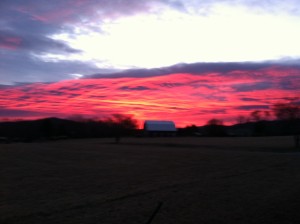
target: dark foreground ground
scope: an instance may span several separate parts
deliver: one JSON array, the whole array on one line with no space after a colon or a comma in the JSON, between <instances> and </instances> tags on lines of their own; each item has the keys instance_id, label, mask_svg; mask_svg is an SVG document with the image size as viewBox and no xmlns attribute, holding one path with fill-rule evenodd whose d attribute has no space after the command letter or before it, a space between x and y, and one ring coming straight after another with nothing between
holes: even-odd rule
<instances>
[{"instance_id":1,"label":"dark foreground ground","mask_svg":"<svg viewBox=\"0 0 300 224\"><path fill-rule=\"evenodd\" d=\"M291 137L270 137L268 138L175 138L123 139L120 145L113 144L113 140L108 139L76 140L66 140L53 142L4 144L0 144L0 223L14 224L61 223L146 224L158 205L163 203L151 224L202 223L208 224L237 223L268 223L273 224L300 223L300 153L293 149Z\"/></svg>"}]
</instances>

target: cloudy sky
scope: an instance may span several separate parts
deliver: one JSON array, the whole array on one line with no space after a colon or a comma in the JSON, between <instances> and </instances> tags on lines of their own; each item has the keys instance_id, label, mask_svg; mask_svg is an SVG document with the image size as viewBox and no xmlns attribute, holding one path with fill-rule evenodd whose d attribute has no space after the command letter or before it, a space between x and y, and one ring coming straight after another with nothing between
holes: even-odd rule
<instances>
[{"instance_id":1,"label":"cloudy sky","mask_svg":"<svg viewBox=\"0 0 300 224\"><path fill-rule=\"evenodd\" d=\"M247 115L254 110L269 110L272 104L300 96L300 0L144 0L13 0L0 0L0 119L31 119L50 116L65 117L79 115L90 117L104 117L114 113L129 114L140 120L149 119L173 119L180 126L191 124L203 124L210 118L218 118L232 124L238 115Z\"/></svg>"}]
</instances>

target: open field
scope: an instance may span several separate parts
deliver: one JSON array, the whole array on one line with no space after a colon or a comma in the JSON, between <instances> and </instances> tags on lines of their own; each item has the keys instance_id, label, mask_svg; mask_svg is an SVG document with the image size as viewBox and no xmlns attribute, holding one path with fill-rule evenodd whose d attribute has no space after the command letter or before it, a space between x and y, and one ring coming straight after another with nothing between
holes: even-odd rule
<instances>
[{"instance_id":1,"label":"open field","mask_svg":"<svg viewBox=\"0 0 300 224\"><path fill-rule=\"evenodd\" d=\"M113 139L64 140L53 142L0 144L0 224L64 223L145 224L161 201L162 206L151 224L174 224L179 223L192 224L203 223L207 224L218 223L260 223L279 224L300 222L300 153L293 149L292 137L268 137L266 138L140 138L122 139L121 144L115 144Z\"/></svg>"}]
</instances>

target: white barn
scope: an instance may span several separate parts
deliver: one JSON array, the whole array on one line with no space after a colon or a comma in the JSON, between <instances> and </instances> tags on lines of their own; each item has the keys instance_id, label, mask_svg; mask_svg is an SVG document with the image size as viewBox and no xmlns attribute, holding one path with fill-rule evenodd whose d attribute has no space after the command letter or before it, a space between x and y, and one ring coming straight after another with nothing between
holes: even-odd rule
<instances>
[{"instance_id":1,"label":"white barn","mask_svg":"<svg viewBox=\"0 0 300 224\"><path fill-rule=\"evenodd\" d=\"M144 123L144 132L146 136L175 136L177 130L174 122L172 121L168 121L150 120L146 120Z\"/></svg>"}]
</instances>

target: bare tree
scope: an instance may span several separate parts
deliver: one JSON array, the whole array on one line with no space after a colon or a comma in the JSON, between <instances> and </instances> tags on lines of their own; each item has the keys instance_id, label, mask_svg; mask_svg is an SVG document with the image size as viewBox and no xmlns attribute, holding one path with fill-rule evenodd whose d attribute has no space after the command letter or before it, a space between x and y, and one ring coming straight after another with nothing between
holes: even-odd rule
<instances>
[{"instance_id":1,"label":"bare tree","mask_svg":"<svg viewBox=\"0 0 300 224\"><path fill-rule=\"evenodd\" d=\"M130 116L128 115L118 114L114 114L109 118L108 118L106 122L113 128L115 137L115 142L118 143L119 143L122 136L129 134L129 132L131 132L135 129L137 128L137 121Z\"/></svg>"},{"instance_id":2,"label":"bare tree","mask_svg":"<svg viewBox=\"0 0 300 224\"><path fill-rule=\"evenodd\" d=\"M226 136L226 132L225 128L223 124L223 121L219 119L217 119L213 118L215 119L211 119L207 122L206 129L206 134L209 136Z\"/></svg>"},{"instance_id":3,"label":"bare tree","mask_svg":"<svg viewBox=\"0 0 300 224\"><path fill-rule=\"evenodd\" d=\"M269 120L271 116L271 114L269 110L262 111L260 110L256 110L250 113L249 121L257 122Z\"/></svg>"},{"instance_id":4,"label":"bare tree","mask_svg":"<svg viewBox=\"0 0 300 224\"><path fill-rule=\"evenodd\" d=\"M252 112L251 111L250 117L252 121L257 122L262 120L261 110L260 112L260 110L256 110Z\"/></svg>"},{"instance_id":5,"label":"bare tree","mask_svg":"<svg viewBox=\"0 0 300 224\"><path fill-rule=\"evenodd\" d=\"M214 119L210 119L207 123L207 125L223 125L223 121L222 120L213 118Z\"/></svg>"},{"instance_id":6,"label":"bare tree","mask_svg":"<svg viewBox=\"0 0 300 224\"><path fill-rule=\"evenodd\" d=\"M300 121L299 123L300 117L300 104L295 100L297 99L294 99L287 103L278 103L273 106L273 112L274 114L277 118L279 120L285 121L285 122L293 135L294 135L295 147L299 149L300 143L300 126L299 128Z\"/></svg>"},{"instance_id":7,"label":"bare tree","mask_svg":"<svg viewBox=\"0 0 300 224\"><path fill-rule=\"evenodd\" d=\"M274 105L273 107L273 111L278 120L293 120L300 119L300 106L292 102L288 102L290 103L279 103Z\"/></svg>"},{"instance_id":8,"label":"bare tree","mask_svg":"<svg viewBox=\"0 0 300 224\"><path fill-rule=\"evenodd\" d=\"M236 118L237 124L242 124L247 123L247 117L246 117L242 115L241 115Z\"/></svg>"},{"instance_id":9,"label":"bare tree","mask_svg":"<svg viewBox=\"0 0 300 224\"><path fill-rule=\"evenodd\" d=\"M264 120L269 120L271 117L271 112L269 111L263 111Z\"/></svg>"}]
</instances>

